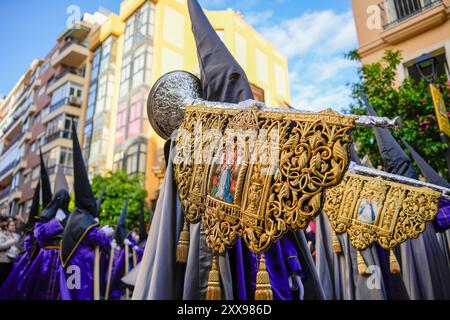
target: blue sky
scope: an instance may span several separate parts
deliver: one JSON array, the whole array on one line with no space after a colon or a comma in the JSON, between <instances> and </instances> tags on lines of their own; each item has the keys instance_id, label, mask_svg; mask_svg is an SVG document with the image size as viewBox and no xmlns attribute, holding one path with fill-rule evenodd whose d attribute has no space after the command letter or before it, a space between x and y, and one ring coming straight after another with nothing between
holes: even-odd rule
<instances>
[{"instance_id":1,"label":"blue sky","mask_svg":"<svg viewBox=\"0 0 450 320\"><path fill-rule=\"evenodd\" d=\"M344 53L357 47L356 34L351 11L351 0L343 0L200 0L202 6L210 10L220 10L231 8L242 13L247 21L279 49L288 56L289 62L292 103L296 108L314 110L330 107L340 110L350 103L350 91L347 84L356 80L356 64L343 59ZM14 1L0 1L0 85L0 94L6 94L12 87L33 59L44 56L54 45L56 36L64 30L68 17L67 8L71 5L78 5L83 12L95 12L100 6L119 13L120 0L16 0Z\"/></svg>"}]
</instances>

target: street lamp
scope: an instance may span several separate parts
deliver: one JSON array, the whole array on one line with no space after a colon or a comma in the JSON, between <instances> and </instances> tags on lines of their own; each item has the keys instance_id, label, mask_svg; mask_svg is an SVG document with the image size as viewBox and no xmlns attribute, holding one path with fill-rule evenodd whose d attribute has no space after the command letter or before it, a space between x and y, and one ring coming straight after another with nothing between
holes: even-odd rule
<instances>
[{"instance_id":1,"label":"street lamp","mask_svg":"<svg viewBox=\"0 0 450 320\"><path fill-rule=\"evenodd\" d=\"M416 63L416 67L421 77L431 83L435 80L437 73L437 63L435 57L428 53L420 55L415 61Z\"/></svg>"},{"instance_id":2,"label":"street lamp","mask_svg":"<svg viewBox=\"0 0 450 320\"><path fill-rule=\"evenodd\" d=\"M437 74L437 62L435 57L428 53L420 55L415 61L417 69L421 77L426 80L430 84L432 84L436 78ZM448 146L449 142L447 135L442 132L440 132L441 141ZM447 165L450 173L450 147L447 147L446 154Z\"/></svg>"}]
</instances>

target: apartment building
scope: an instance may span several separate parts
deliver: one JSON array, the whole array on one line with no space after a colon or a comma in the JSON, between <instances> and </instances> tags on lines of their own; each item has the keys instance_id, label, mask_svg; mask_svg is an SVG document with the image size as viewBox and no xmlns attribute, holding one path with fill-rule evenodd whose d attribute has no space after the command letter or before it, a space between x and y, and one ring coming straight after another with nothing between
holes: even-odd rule
<instances>
[{"instance_id":1,"label":"apartment building","mask_svg":"<svg viewBox=\"0 0 450 320\"><path fill-rule=\"evenodd\" d=\"M386 49L397 49L402 52L403 60L398 69L398 83L408 76L417 79L421 78L423 74L427 74L431 70L424 70L420 72L418 66L424 53L434 61L436 74L450 76L449 64L450 60L450 0L352 0L353 10L359 44L358 50L363 64L371 63L379 60ZM428 64L429 69L432 64Z\"/></svg>"},{"instance_id":2,"label":"apartment building","mask_svg":"<svg viewBox=\"0 0 450 320\"><path fill-rule=\"evenodd\" d=\"M119 15L110 15L107 22L93 33L89 46L91 50L89 83L84 90L88 93L86 118L84 124L84 150L90 174L103 173L109 170L125 169L128 174L139 173L145 174L147 189L151 200L155 199L157 190L164 175L163 145L164 141L152 130L147 119L146 100L153 84L161 75L174 70L186 70L198 75L199 71L195 42L191 30L191 25L186 0L126 0L121 3ZM251 83L256 98L271 106L286 107L290 104L287 59L259 34L237 13L231 10L224 11L208 11L207 15L218 34L245 70Z\"/></svg>"},{"instance_id":3,"label":"apartment building","mask_svg":"<svg viewBox=\"0 0 450 320\"><path fill-rule=\"evenodd\" d=\"M5 215L27 214L31 204L32 196L40 175L39 160L39 147L42 150L52 183L55 178L57 165L63 169L71 189L73 180L71 129L72 122L77 124L80 117L84 112L83 105L86 63L90 53L88 46L88 38L93 28L103 21L100 14L88 15L82 20L65 29L57 38L56 44L44 58L34 61L12 90L0 105L0 112L2 116L0 122L0 214Z\"/></svg>"},{"instance_id":4,"label":"apartment building","mask_svg":"<svg viewBox=\"0 0 450 320\"><path fill-rule=\"evenodd\" d=\"M150 127L146 110L147 97L154 82L165 73L175 70L185 70L199 75L199 68L195 43L192 33L186 0L125 0L121 4L119 13L106 16L100 13L88 14L57 36L55 45L46 56L33 62L11 92L0 103L0 215L27 214L39 175L39 147L41 147L51 180L55 179L56 169L59 165L64 171L71 189L73 180L71 130L72 122L77 125L80 138L90 174L103 174L111 170L125 169L128 174L141 173L145 175L145 184L149 194L149 200L155 200L157 191L164 176L163 141ZM253 89L256 99L275 107L289 107L290 101L287 59L249 25L241 15L229 9L224 11L208 11L207 15L220 37L245 70Z\"/></svg>"}]
</instances>

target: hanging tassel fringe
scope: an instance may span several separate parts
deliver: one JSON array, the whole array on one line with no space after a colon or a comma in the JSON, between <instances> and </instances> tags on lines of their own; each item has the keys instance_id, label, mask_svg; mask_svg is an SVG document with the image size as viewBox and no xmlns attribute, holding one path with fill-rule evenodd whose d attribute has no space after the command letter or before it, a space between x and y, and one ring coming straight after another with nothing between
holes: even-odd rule
<instances>
[{"instance_id":1,"label":"hanging tassel fringe","mask_svg":"<svg viewBox=\"0 0 450 320\"><path fill-rule=\"evenodd\" d=\"M333 231L332 241L333 251L336 253L340 253L342 252L342 248L340 242L336 233L334 232Z\"/></svg>"},{"instance_id":2,"label":"hanging tassel fringe","mask_svg":"<svg viewBox=\"0 0 450 320\"><path fill-rule=\"evenodd\" d=\"M357 251L357 259L358 273L361 275L367 275L368 273L368 269L366 264L365 263L360 251Z\"/></svg>"},{"instance_id":3,"label":"hanging tassel fringe","mask_svg":"<svg viewBox=\"0 0 450 320\"><path fill-rule=\"evenodd\" d=\"M206 300L221 300L221 293L220 274L218 268L217 256L215 254L213 257L212 268L209 274L208 281L208 285L206 295Z\"/></svg>"},{"instance_id":4,"label":"hanging tassel fringe","mask_svg":"<svg viewBox=\"0 0 450 320\"><path fill-rule=\"evenodd\" d=\"M176 251L176 262L186 264L187 262L189 250L189 241L190 237L189 230L189 222L185 221L183 229L180 234L179 240Z\"/></svg>"},{"instance_id":5,"label":"hanging tassel fringe","mask_svg":"<svg viewBox=\"0 0 450 320\"><path fill-rule=\"evenodd\" d=\"M273 300L273 294L272 287L271 287L269 274L266 267L265 258L264 254L261 254L260 259L259 268L257 273L256 286L255 296L255 300Z\"/></svg>"},{"instance_id":6,"label":"hanging tassel fringe","mask_svg":"<svg viewBox=\"0 0 450 320\"><path fill-rule=\"evenodd\" d=\"M390 272L393 274L399 274L401 271L401 269L398 261L392 249L390 251Z\"/></svg>"}]
</instances>

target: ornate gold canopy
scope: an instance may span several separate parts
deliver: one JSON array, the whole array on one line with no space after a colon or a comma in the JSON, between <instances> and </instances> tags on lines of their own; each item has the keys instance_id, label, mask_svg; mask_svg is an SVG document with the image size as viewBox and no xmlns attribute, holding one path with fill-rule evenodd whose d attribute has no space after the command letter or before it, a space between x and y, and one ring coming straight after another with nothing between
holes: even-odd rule
<instances>
[{"instance_id":1,"label":"ornate gold canopy","mask_svg":"<svg viewBox=\"0 0 450 320\"><path fill-rule=\"evenodd\" d=\"M186 108L186 113L177 142L177 149L175 161L175 176L180 196L185 212L185 219L191 223L203 222L208 247L216 253L222 254L235 243L238 237L242 237L249 249L255 253L262 253L268 249L272 243L283 236L289 229L294 230L305 228L317 215L321 209L325 190L338 184L346 171L349 164L350 133L355 124L356 117L343 116L331 110L318 113L287 113L260 111L256 106L245 109L209 108L205 106L191 106ZM247 132L254 132L257 137L264 132L272 132L264 139L259 139L253 144L247 139L235 139L235 146L243 149L243 153L232 161L225 162L220 151L225 149L226 142L225 133L230 130ZM186 143L186 133L203 137L200 139L192 139Z\"/></svg>"},{"instance_id":2,"label":"ornate gold canopy","mask_svg":"<svg viewBox=\"0 0 450 320\"><path fill-rule=\"evenodd\" d=\"M326 199L323 211L327 214L332 227L337 234L347 232L354 247L359 250L363 250L374 243L378 243L382 247L386 249L392 248L407 240L416 238L425 230L426 222L434 219L438 210L438 203L441 193L425 187L417 187L385 180L380 177L374 178L351 173L347 173L340 184L326 191Z\"/></svg>"}]
</instances>

